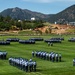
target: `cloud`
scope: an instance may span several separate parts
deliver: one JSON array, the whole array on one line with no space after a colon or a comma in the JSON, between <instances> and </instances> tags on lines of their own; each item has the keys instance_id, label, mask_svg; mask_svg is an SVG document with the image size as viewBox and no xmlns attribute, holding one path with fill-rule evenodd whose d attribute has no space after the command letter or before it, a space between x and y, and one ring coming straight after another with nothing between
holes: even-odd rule
<instances>
[{"instance_id":1,"label":"cloud","mask_svg":"<svg viewBox=\"0 0 75 75\"><path fill-rule=\"evenodd\" d=\"M57 2L75 2L75 0L21 0L24 1L31 2L42 3L46 3Z\"/></svg>"}]
</instances>

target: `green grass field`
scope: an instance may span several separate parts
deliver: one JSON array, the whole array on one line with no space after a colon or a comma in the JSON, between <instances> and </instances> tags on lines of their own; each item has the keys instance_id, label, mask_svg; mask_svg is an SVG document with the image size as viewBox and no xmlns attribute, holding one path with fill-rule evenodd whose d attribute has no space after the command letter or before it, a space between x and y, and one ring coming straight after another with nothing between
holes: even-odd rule
<instances>
[{"instance_id":1,"label":"green grass field","mask_svg":"<svg viewBox=\"0 0 75 75\"><path fill-rule=\"evenodd\" d=\"M49 52L53 51L57 53L61 53L62 55L62 62L54 62L54 63L50 61L44 60L37 58L35 57L31 59L36 60L37 64L37 72L29 72L27 73L21 70L20 70L17 68L9 65L8 60L0 60L0 75L75 75L75 67L73 65L73 58L75 58L75 45L74 41L72 44L72 42L68 42L68 38L72 37L73 36L75 35L63 35L62 37L66 38L65 39L61 44L59 43L55 43L52 47L47 45L48 44L43 41L41 42L36 42L36 44L27 44L29 45L24 44L20 44L17 42L11 42L11 44L9 45L5 45L7 46L0 45L0 50L2 51L6 51L8 52L7 57L8 58L12 56L15 57L21 57L30 59L32 57L31 53L34 49L34 51L36 50L40 51L40 50ZM38 36L0 36L0 40L4 39L4 40L8 38L14 37L22 39L29 39L31 37L40 37ZM49 39L51 37L57 37L54 35L51 36L47 35L49 36L39 36L45 39Z\"/></svg>"}]
</instances>

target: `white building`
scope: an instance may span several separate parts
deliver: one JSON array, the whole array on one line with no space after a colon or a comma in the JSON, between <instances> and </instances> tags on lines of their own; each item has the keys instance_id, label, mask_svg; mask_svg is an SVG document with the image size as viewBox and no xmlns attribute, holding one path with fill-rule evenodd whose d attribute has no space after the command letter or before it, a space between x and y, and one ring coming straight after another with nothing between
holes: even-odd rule
<instances>
[{"instance_id":1,"label":"white building","mask_svg":"<svg viewBox=\"0 0 75 75\"><path fill-rule=\"evenodd\" d=\"M75 25L75 22L69 22L69 25Z\"/></svg>"},{"instance_id":2,"label":"white building","mask_svg":"<svg viewBox=\"0 0 75 75\"><path fill-rule=\"evenodd\" d=\"M18 20L18 22L22 22L22 20Z\"/></svg>"},{"instance_id":3,"label":"white building","mask_svg":"<svg viewBox=\"0 0 75 75\"><path fill-rule=\"evenodd\" d=\"M35 19L35 17L32 17L31 20L34 21Z\"/></svg>"},{"instance_id":4,"label":"white building","mask_svg":"<svg viewBox=\"0 0 75 75\"><path fill-rule=\"evenodd\" d=\"M54 23L57 24L57 22Z\"/></svg>"}]
</instances>

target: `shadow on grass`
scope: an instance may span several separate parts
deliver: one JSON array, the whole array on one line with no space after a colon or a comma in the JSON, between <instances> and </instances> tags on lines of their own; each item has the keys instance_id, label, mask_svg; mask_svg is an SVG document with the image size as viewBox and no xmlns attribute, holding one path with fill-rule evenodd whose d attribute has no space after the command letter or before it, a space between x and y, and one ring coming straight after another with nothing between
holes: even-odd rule
<instances>
[{"instance_id":1,"label":"shadow on grass","mask_svg":"<svg viewBox=\"0 0 75 75\"><path fill-rule=\"evenodd\" d=\"M61 60L61 62L67 62L65 60Z\"/></svg>"},{"instance_id":2,"label":"shadow on grass","mask_svg":"<svg viewBox=\"0 0 75 75\"><path fill-rule=\"evenodd\" d=\"M39 69L36 69L36 72L41 72L43 70Z\"/></svg>"}]
</instances>

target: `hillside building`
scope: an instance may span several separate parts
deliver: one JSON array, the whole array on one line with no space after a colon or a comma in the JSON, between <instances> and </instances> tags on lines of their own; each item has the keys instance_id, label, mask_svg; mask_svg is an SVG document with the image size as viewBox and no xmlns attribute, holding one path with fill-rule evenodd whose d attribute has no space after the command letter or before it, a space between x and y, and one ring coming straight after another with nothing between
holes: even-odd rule
<instances>
[{"instance_id":1,"label":"hillside building","mask_svg":"<svg viewBox=\"0 0 75 75\"><path fill-rule=\"evenodd\" d=\"M35 19L35 17L33 17L32 16L31 21L34 21Z\"/></svg>"},{"instance_id":2,"label":"hillside building","mask_svg":"<svg viewBox=\"0 0 75 75\"><path fill-rule=\"evenodd\" d=\"M75 25L75 22L69 22L69 25Z\"/></svg>"}]
</instances>

